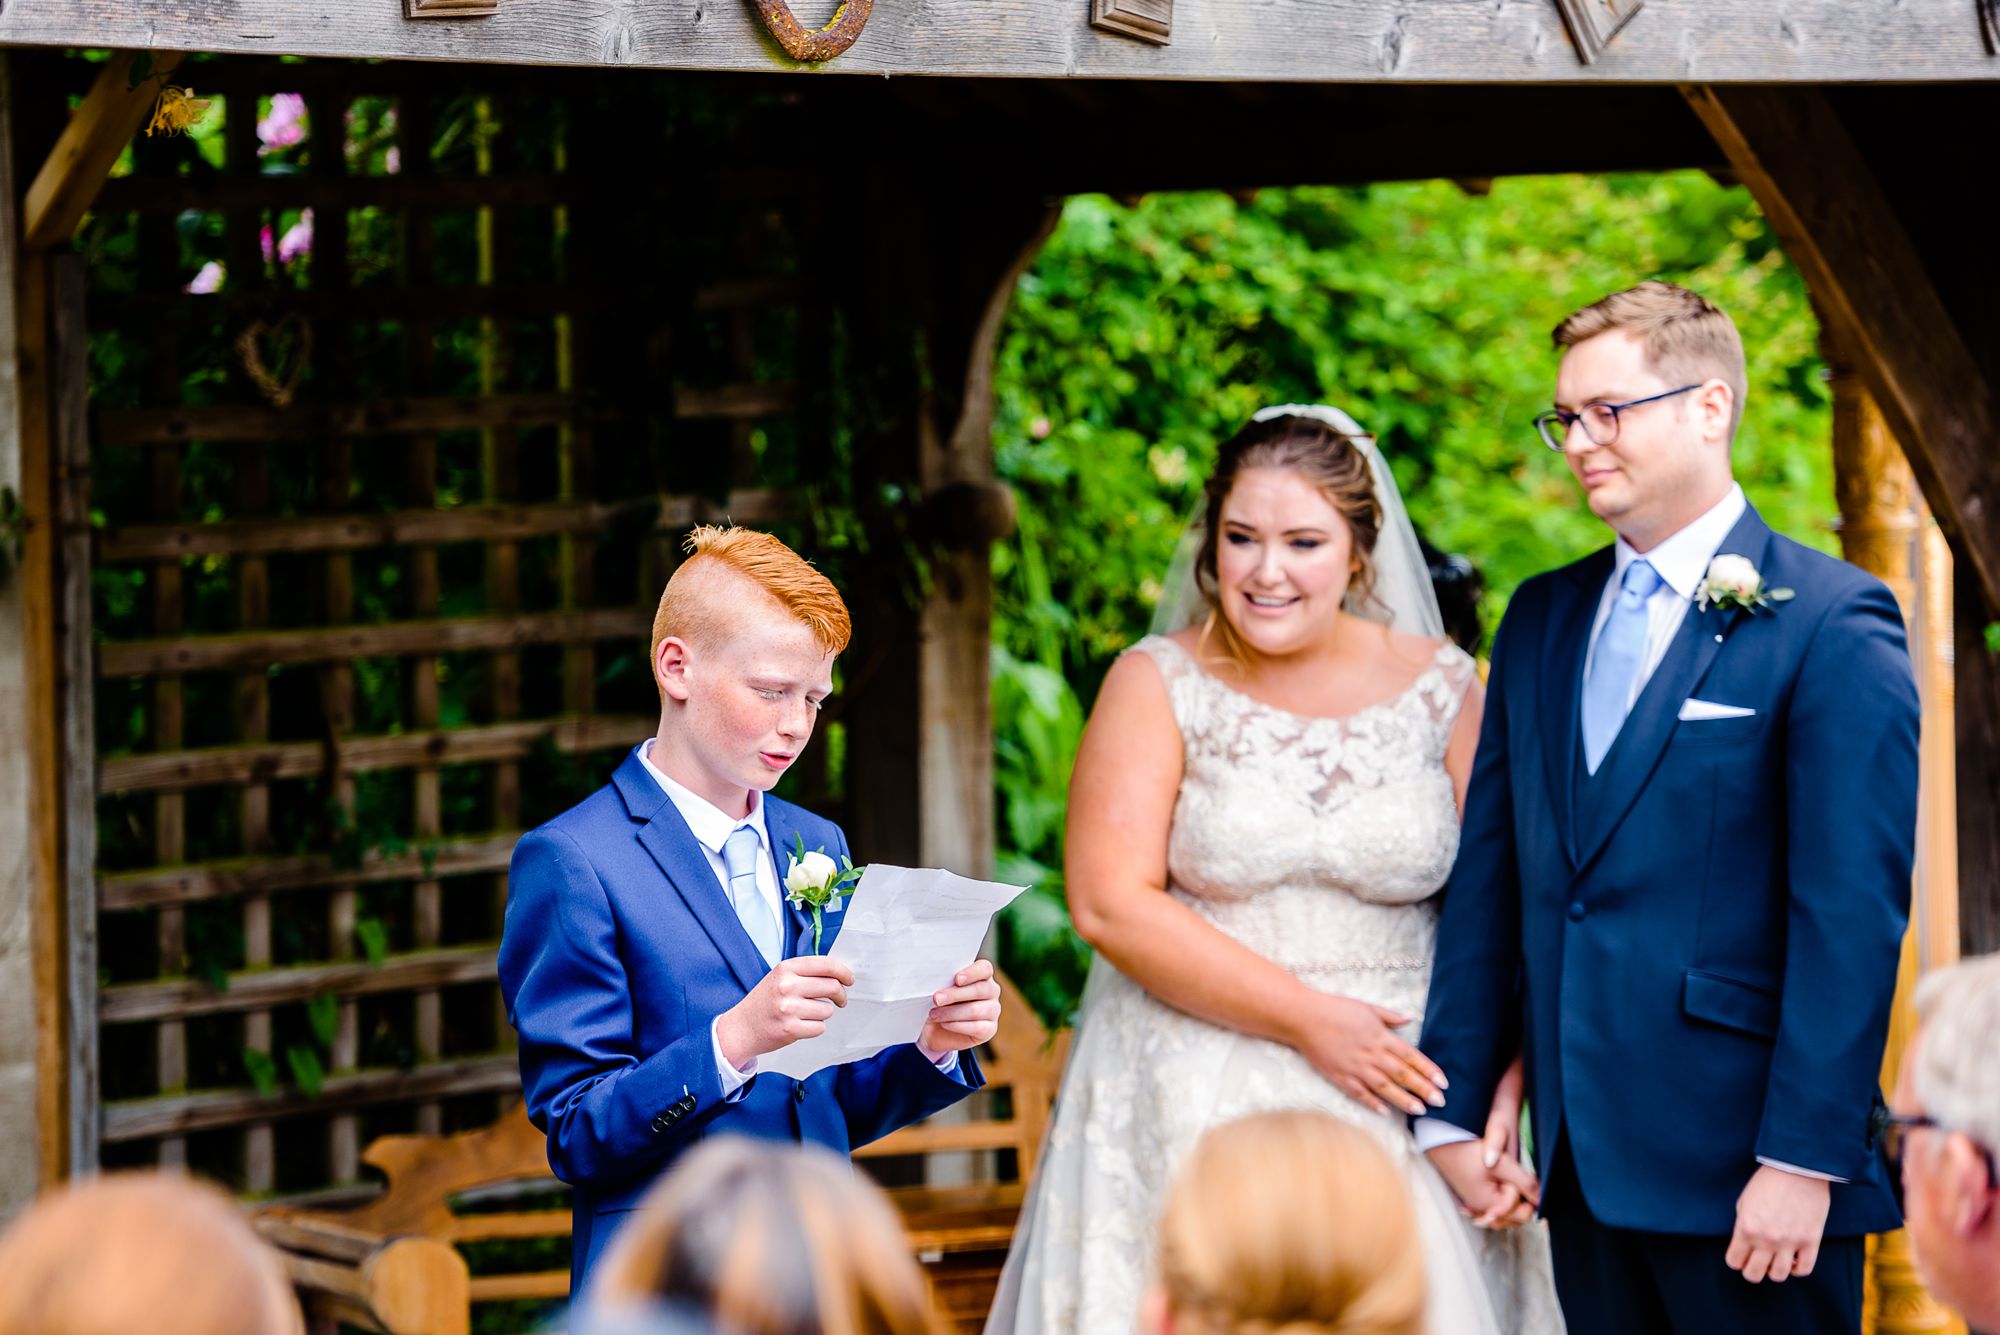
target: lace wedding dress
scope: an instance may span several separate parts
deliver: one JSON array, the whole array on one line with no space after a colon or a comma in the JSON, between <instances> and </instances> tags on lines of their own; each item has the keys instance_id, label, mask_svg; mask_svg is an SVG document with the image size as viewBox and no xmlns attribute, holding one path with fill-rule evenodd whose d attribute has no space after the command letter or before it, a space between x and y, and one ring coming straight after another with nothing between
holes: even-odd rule
<instances>
[{"instance_id":1,"label":"lace wedding dress","mask_svg":"<svg viewBox=\"0 0 2000 1335\"><path fill-rule=\"evenodd\" d=\"M1442 645L1425 671L1397 697L1338 718L1305 717L1257 702L1205 671L1175 641L1155 635L1138 644L1162 672L1184 743L1185 767L1168 841L1169 892L1221 930L1325 991L1351 996L1418 1017L1402 1035L1414 1043L1427 993L1437 918L1434 901L1458 850L1458 812L1443 757L1475 666L1456 646ZM1099 959L1093 968L1049 1136L986 1329L988 1335L1122 1335L1133 1330L1152 1258L1153 1224L1176 1168L1204 1129L1252 1112L1298 1108L1320 1109L1371 1131L1402 1167L1414 1198L1429 1283L1429 1326L1434 1335L1540 1335L1563 1331L1542 1224L1511 1232L1477 1231L1461 1217L1450 1191L1414 1145L1402 1116L1374 1114L1339 1091L1291 1048L1209 1024L1161 1001Z\"/></svg>"}]
</instances>

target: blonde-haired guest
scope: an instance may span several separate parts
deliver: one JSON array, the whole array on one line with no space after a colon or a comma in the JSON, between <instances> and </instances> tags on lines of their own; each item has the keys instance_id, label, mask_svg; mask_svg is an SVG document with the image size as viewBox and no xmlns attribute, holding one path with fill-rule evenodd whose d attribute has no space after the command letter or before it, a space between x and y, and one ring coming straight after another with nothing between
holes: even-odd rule
<instances>
[{"instance_id":1,"label":"blonde-haired guest","mask_svg":"<svg viewBox=\"0 0 2000 1335\"><path fill-rule=\"evenodd\" d=\"M1423 1335L1426 1282L1414 1211L1400 1172L1370 1134L1327 1114L1301 1111L1258 1114L1216 1127L1202 1136L1170 1190L1158 1232L1156 1281L1144 1304L1143 1330L1155 1335Z\"/></svg>"},{"instance_id":2,"label":"blonde-haired guest","mask_svg":"<svg viewBox=\"0 0 2000 1335\"><path fill-rule=\"evenodd\" d=\"M234 1204L218 1190L181 1177L162 1174L121 1174L93 1180L48 1196L27 1210L0 1238L0 1335L303 1335L302 1318L276 1253L260 1240Z\"/></svg>"},{"instance_id":3,"label":"blonde-haired guest","mask_svg":"<svg viewBox=\"0 0 2000 1335\"><path fill-rule=\"evenodd\" d=\"M599 1321L615 1321L621 1312L662 1303L677 1311L697 1310L736 1335L939 1335L922 1276L891 1204L838 1155L820 1147L730 1137L694 1149L648 1195L595 1272L588 1305Z\"/></svg>"}]
</instances>

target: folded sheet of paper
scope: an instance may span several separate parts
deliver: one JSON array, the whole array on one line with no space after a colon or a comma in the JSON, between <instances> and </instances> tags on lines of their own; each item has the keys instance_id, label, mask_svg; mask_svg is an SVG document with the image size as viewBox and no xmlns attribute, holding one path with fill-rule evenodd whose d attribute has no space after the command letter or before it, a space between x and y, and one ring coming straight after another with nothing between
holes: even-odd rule
<instances>
[{"instance_id":1,"label":"folded sheet of paper","mask_svg":"<svg viewBox=\"0 0 2000 1335\"><path fill-rule=\"evenodd\" d=\"M974 880L945 871L871 864L846 902L842 927L826 954L849 965L855 976L845 1007L836 1010L821 1036L797 1041L759 1059L758 1070L801 1079L823 1068L865 1059L893 1045L915 1042L927 1021L934 993L950 985L956 972L974 961L994 914L1020 894L1023 887Z\"/></svg>"}]
</instances>

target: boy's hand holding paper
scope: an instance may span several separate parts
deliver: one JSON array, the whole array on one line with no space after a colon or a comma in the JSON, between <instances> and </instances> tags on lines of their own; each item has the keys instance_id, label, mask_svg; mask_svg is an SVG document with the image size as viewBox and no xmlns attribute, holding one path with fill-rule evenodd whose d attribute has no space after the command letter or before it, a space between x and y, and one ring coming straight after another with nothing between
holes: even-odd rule
<instances>
[{"instance_id":1,"label":"boy's hand holding paper","mask_svg":"<svg viewBox=\"0 0 2000 1335\"><path fill-rule=\"evenodd\" d=\"M934 869L913 869L871 864L844 911L847 918L827 957L851 969L854 982L845 988L846 1005L833 1011L819 1036L802 1038L759 1059L759 1070L800 1079L826 1067L861 1060L891 1046L917 1041L933 1054L970 1048L990 1036L998 1011L998 991L990 963L976 958L994 914L1021 893L1022 887L979 881Z\"/></svg>"}]
</instances>

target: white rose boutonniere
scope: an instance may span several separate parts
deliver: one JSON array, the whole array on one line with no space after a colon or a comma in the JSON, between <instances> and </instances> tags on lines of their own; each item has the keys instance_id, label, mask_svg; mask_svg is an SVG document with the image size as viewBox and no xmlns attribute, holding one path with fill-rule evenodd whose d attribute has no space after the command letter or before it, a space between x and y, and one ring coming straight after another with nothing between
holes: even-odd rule
<instances>
[{"instance_id":1,"label":"white rose boutonniere","mask_svg":"<svg viewBox=\"0 0 2000 1335\"><path fill-rule=\"evenodd\" d=\"M819 954L822 932L822 914L826 910L838 911L841 899L860 878L865 868L857 867L844 855L839 866L822 850L806 851L801 836L795 835L795 846L791 853L791 863L785 874L784 885L787 900L794 908L810 908L813 928L813 954Z\"/></svg>"},{"instance_id":2,"label":"white rose boutonniere","mask_svg":"<svg viewBox=\"0 0 2000 1335\"><path fill-rule=\"evenodd\" d=\"M1795 598L1795 591L1788 588L1773 588L1766 585L1759 571L1747 558L1732 554L1719 554L1711 560L1704 579L1697 587L1695 594L1696 604L1704 613L1712 607L1723 609L1741 608L1752 616L1760 609Z\"/></svg>"}]
</instances>

